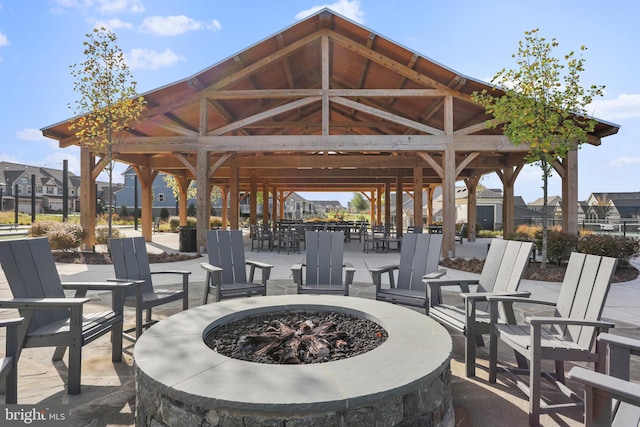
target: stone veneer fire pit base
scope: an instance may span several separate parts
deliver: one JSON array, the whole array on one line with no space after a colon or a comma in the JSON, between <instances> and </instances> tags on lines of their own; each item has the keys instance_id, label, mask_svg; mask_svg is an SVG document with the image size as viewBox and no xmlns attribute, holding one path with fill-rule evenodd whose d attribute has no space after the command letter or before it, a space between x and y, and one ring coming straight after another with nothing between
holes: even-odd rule
<instances>
[{"instance_id":1,"label":"stone veneer fire pit base","mask_svg":"<svg viewBox=\"0 0 640 427\"><path fill-rule=\"evenodd\" d=\"M136 425L199 426L254 425L285 426L382 426L411 425L447 427L454 425L450 380L451 338L444 328L423 314L384 302L352 297L309 295L293 295L245 298L214 303L181 312L155 325L143 334L136 344L134 351L137 402ZM333 362L302 365L267 365L231 359L214 352L204 344L203 337L216 326L256 314L289 310L345 312L377 322L389 333L389 339L379 347L362 355Z\"/></svg>"}]
</instances>

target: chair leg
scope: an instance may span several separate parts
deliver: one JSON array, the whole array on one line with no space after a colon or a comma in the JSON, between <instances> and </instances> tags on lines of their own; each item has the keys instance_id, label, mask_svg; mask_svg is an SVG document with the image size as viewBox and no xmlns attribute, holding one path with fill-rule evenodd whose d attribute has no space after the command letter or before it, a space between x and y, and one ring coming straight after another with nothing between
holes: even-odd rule
<instances>
[{"instance_id":1,"label":"chair leg","mask_svg":"<svg viewBox=\"0 0 640 427\"><path fill-rule=\"evenodd\" d=\"M72 395L76 394L80 394L81 390L81 352L82 348L81 343L77 342L78 343L72 343L69 347L69 355L68 378L68 394Z\"/></svg>"},{"instance_id":2,"label":"chair leg","mask_svg":"<svg viewBox=\"0 0 640 427\"><path fill-rule=\"evenodd\" d=\"M202 305L206 305L207 303L209 293L210 289L211 273L207 271L205 278L204 294L203 298Z\"/></svg>"},{"instance_id":3,"label":"chair leg","mask_svg":"<svg viewBox=\"0 0 640 427\"><path fill-rule=\"evenodd\" d=\"M137 307L136 310L136 319L135 323L136 339L140 337L142 333L143 322L142 318L142 314L143 310L141 307Z\"/></svg>"},{"instance_id":4,"label":"chair leg","mask_svg":"<svg viewBox=\"0 0 640 427\"><path fill-rule=\"evenodd\" d=\"M541 332L540 325L532 325L531 343L530 352L530 369L529 373L530 377L529 382L529 425L533 427L539 426L539 422L541 410L540 406L541 390L541 343L540 338Z\"/></svg>"},{"instance_id":5,"label":"chair leg","mask_svg":"<svg viewBox=\"0 0 640 427\"><path fill-rule=\"evenodd\" d=\"M12 367L10 371L5 378L5 404L17 404L17 361L15 357L12 357L11 363Z\"/></svg>"},{"instance_id":6,"label":"chair leg","mask_svg":"<svg viewBox=\"0 0 640 427\"><path fill-rule=\"evenodd\" d=\"M490 337L489 352L490 353L489 360L489 383L496 383L497 375L498 340L499 338L495 332L491 331Z\"/></svg>"},{"instance_id":7,"label":"chair leg","mask_svg":"<svg viewBox=\"0 0 640 427\"><path fill-rule=\"evenodd\" d=\"M112 353L112 362L120 362L122 359L123 335L123 320L117 324L113 326L111 333Z\"/></svg>"}]
</instances>

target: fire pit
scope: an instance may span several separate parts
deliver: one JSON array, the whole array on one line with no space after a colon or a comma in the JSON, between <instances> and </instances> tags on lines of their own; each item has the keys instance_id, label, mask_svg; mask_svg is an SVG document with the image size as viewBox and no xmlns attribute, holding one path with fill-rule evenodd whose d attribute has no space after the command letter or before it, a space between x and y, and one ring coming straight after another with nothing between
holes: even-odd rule
<instances>
[{"instance_id":1,"label":"fire pit","mask_svg":"<svg viewBox=\"0 0 640 427\"><path fill-rule=\"evenodd\" d=\"M446 330L423 314L391 304L361 298L334 296L296 295L236 299L207 305L179 313L150 328L136 343L134 354L136 370L136 425L201 425L204 420L211 426L236 425L342 425L357 426L410 424L428 426L452 426L454 422L450 385L451 340ZM263 364L233 359L214 352L204 344L204 337L216 327L248 317L284 311L320 311L344 313L370 320L382 326L388 334L387 340L374 350L349 358L323 363L292 365Z\"/></svg>"}]
</instances>

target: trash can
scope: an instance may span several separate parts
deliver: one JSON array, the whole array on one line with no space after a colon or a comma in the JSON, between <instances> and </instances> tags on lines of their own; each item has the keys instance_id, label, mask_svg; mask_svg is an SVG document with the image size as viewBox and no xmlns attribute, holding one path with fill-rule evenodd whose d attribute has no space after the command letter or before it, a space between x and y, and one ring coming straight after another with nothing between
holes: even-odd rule
<instances>
[{"instance_id":1,"label":"trash can","mask_svg":"<svg viewBox=\"0 0 640 427\"><path fill-rule=\"evenodd\" d=\"M179 228L179 252L197 252L197 246L196 227L190 226L184 226Z\"/></svg>"}]
</instances>

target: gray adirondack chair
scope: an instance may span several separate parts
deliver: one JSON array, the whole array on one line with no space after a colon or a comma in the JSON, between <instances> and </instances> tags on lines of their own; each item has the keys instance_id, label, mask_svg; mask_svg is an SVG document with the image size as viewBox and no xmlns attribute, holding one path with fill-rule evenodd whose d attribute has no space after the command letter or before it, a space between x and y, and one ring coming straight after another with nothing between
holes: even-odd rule
<instances>
[{"instance_id":1,"label":"gray adirondack chair","mask_svg":"<svg viewBox=\"0 0 640 427\"><path fill-rule=\"evenodd\" d=\"M530 363L529 369L513 368L501 369L510 375L519 388L529 396L529 423L533 426L538 426L541 413L548 413L573 405L566 403L552 403L541 400L541 378L545 378L562 392L573 399L578 398L575 393L564 385L564 361L590 362L595 363L598 369L599 356L595 343L595 337L601 332L606 332L615 325L600 320L612 279L617 263L617 259L576 253L572 252L556 304L545 301L534 301L529 298L489 296L491 320L489 381L495 384L497 373L497 351L498 339L525 357ZM526 317L526 324L516 325L498 323L498 302L506 303L505 309L512 308L513 303L520 302L541 304L555 306L554 316L545 317ZM542 360L555 360L555 374L542 371ZM519 375L526 375L529 379L528 384L520 380Z\"/></svg>"},{"instance_id":2,"label":"gray adirondack chair","mask_svg":"<svg viewBox=\"0 0 640 427\"><path fill-rule=\"evenodd\" d=\"M133 238L113 238L109 240L110 255L114 266L116 280L133 282L135 286L130 287L126 292L125 306L134 307L136 312L135 327L124 331L124 337L131 341L135 341L143 332L145 328L149 327L158 321L152 319L152 308L175 301L182 301L182 310L188 309L188 288L190 271L175 270L151 271L144 237L135 237ZM182 290L177 290L164 289L153 286L152 275L182 275ZM146 316L144 322L142 318L146 310ZM135 337L128 333L135 331Z\"/></svg>"},{"instance_id":3,"label":"gray adirondack chair","mask_svg":"<svg viewBox=\"0 0 640 427\"><path fill-rule=\"evenodd\" d=\"M6 328L6 336L5 340L6 348L4 357L0 357L0 391L5 393L5 404L17 404L17 383L18 351L18 326L22 324L24 318L8 319L0 320L0 328Z\"/></svg>"},{"instance_id":4,"label":"gray adirondack chair","mask_svg":"<svg viewBox=\"0 0 640 427\"><path fill-rule=\"evenodd\" d=\"M243 297L248 297L256 295L266 295L267 285L273 265L245 259L244 243L241 230L211 230L206 233L209 263L201 263L201 267L206 271L205 286L203 304L207 303L209 294L214 293L216 301L230 298ZM261 282L254 282L256 268L261 271ZM247 280L247 265L250 269L249 280Z\"/></svg>"},{"instance_id":5,"label":"gray adirondack chair","mask_svg":"<svg viewBox=\"0 0 640 427\"><path fill-rule=\"evenodd\" d=\"M424 308L428 311L428 299L426 285L422 282L425 275L434 278L444 275L447 271L437 269L442 249L443 234L408 233L402 237L400 260L398 264L388 265L369 269L375 287L377 300ZM388 279L389 288L383 288L383 278L385 274ZM397 272L397 281L395 276Z\"/></svg>"},{"instance_id":6,"label":"gray adirondack chair","mask_svg":"<svg viewBox=\"0 0 640 427\"><path fill-rule=\"evenodd\" d=\"M467 377L475 377L476 346L484 346L482 335L490 333L488 305L486 301L486 294L508 294L516 296L529 296L526 292L516 293L532 248L532 243L527 242L493 239L490 246L480 277L476 279L460 280L438 279L426 279L425 282L429 289L429 300L428 315L443 325L465 335L465 364ZM462 292L460 300L461 304L444 304L442 290L454 286ZM505 319L502 312L501 320L515 323L515 319ZM470 285L476 285L475 291L471 292Z\"/></svg>"},{"instance_id":7,"label":"gray adirondack chair","mask_svg":"<svg viewBox=\"0 0 640 427\"><path fill-rule=\"evenodd\" d=\"M355 268L350 264L344 262L344 233L340 231L306 231L306 237L305 260L301 263L295 264L291 269L294 281L297 286L297 294L331 294L348 296L350 286L353 282Z\"/></svg>"},{"instance_id":8,"label":"gray adirondack chair","mask_svg":"<svg viewBox=\"0 0 640 427\"><path fill-rule=\"evenodd\" d=\"M38 238L0 242L0 261L14 298L0 300L0 308L11 308L18 309L25 322L18 330L18 357L22 348L43 347L57 347L53 357L54 361L61 360L68 346L69 352L67 393L72 394L81 393L81 373L82 347L105 334L111 331L112 361L117 362L122 360L123 308L125 289L131 286L131 282L116 283L102 282L91 283L61 282L55 264L47 238ZM88 290L108 290L112 292L112 309L93 313L83 313L83 305L90 300L85 297ZM75 290L75 298L65 298L64 289Z\"/></svg>"},{"instance_id":9,"label":"gray adirondack chair","mask_svg":"<svg viewBox=\"0 0 640 427\"><path fill-rule=\"evenodd\" d=\"M605 366L607 349L609 354L606 374L589 370L582 367L573 367L569 372L568 377L583 384L585 388L585 398L584 419L585 427L617 427L636 426L640 425L640 384L629 382L631 356L640 356L640 340L614 335L607 333L602 333L598 337L599 354L602 358L600 367Z\"/></svg>"}]
</instances>

